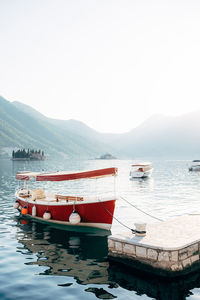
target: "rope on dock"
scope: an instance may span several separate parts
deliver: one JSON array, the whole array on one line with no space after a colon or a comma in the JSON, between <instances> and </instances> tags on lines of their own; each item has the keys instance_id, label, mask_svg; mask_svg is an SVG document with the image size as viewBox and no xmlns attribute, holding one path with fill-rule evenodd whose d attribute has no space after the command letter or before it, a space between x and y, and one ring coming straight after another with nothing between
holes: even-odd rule
<instances>
[{"instance_id":1,"label":"rope on dock","mask_svg":"<svg viewBox=\"0 0 200 300\"><path fill-rule=\"evenodd\" d=\"M152 218L153 218L159 221L163 222L163 220L152 215L146 212L134 205L130 202L121 196L120 197L120 198L136 209L141 212L151 217Z\"/></svg>"}]
</instances>

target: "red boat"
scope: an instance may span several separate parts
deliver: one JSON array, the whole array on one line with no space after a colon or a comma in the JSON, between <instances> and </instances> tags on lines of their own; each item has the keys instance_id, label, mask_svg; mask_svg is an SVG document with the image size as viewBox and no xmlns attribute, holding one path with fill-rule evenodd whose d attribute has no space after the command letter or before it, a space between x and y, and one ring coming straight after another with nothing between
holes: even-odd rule
<instances>
[{"instance_id":1,"label":"red boat","mask_svg":"<svg viewBox=\"0 0 200 300\"><path fill-rule=\"evenodd\" d=\"M48 192L42 189L28 189L26 183L29 179L34 178L38 181L57 181L74 180L90 178L100 178L108 176L117 176L117 168L107 168L96 170L70 173L68 172L41 173L33 172L20 172L16 174L16 179L24 181L24 187L16 192L16 200L14 207L19 210L22 215L27 216L39 221L70 226L80 226L91 227L110 230L112 223L115 206L115 202L117 199L116 195L108 196L104 197L100 196L93 196L87 197L73 196Z\"/></svg>"}]
</instances>

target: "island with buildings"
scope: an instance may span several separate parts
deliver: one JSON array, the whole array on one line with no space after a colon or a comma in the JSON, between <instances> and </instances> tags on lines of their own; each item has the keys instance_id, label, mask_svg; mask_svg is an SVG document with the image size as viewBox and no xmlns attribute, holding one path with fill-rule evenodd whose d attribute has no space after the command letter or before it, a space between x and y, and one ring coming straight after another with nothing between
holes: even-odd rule
<instances>
[{"instance_id":1,"label":"island with buildings","mask_svg":"<svg viewBox=\"0 0 200 300\"><path fill-rule=\"evenodd\" d=\"M12 150L12 160L38 160L45 160L45 158L44 151L38 150L33 150L28 149L28 150L23 149L19 149L16 151Z\"/></svg>"}]
</instances>

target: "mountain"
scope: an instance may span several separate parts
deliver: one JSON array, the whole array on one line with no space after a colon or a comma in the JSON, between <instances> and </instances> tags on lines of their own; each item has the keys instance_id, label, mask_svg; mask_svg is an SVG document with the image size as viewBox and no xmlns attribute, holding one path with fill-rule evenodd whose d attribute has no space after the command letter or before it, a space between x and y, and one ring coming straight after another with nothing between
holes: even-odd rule
<instances>
[{"instance_id":1,"label":"mountain","mask_svg":"<svg viewBox=\"0 0 200 300\"><path fill-rule=\"evenodd\" d=\"M18 109L41 121L44 121L55 126L73 133L74 134L80 135L86 137L95 138L99 139L101 134L96 131L85 124L83 122L71 119L69 120L60 120L46 117L33 108L20 102L16 101L12 102L12 104Z\"/></svg>"},{"instance_id":2,"label":"mountain","mask_svg":"<svg viewBox=\"0 0 200 300\"><path fill-rule=\"evenodd\" d=\"M156 115L151 117L141 124L141 125L120 137L121 142L121 146L119 150L129 157L132 152L132 157L139 155L142 156L147 156L186 157L184 156L200 157L200 111L190 113L176 117L172 117L160 115Z\"/></svg>"},{"instance_id":3,"label":"mountain","mask_svg":"<svg viewBox=\"0 0 200 300\"><path fill-rule=\"evenodd\" d=\"M200 111L190 113L176 117L172 117L161 115L153 115L139 126L126 133L120 134L107 134L99 133L82 122L75 120L56 120L45 116L29 106L16 101L10 102L0 96L0 149L4 147L32 148L41 149L51 155L55 154L67 157L90 158L99 157L106 153L110 153L114 156L120 158L129 158L133 159L141 157L146 159L163 156L168 157L187 157L193 159L200 159Z\"/></svg>"},{"instance_id":4,"label":"mountain","mask_svg":"<svg viewBox=\"0 0 200 300\"><path fill-rule=\"evenodd\" d=\"M2 97L0 97L0 148L6 147L15 148L13 147L24 148L39 148L45 151L45 153L60 155L67 157L76 157L93 158L100 155L105 152L112 152L113 148L111 146L99 141L95 135L98 136L93 129L91 129L81 122L72 120L66 121L55 120L46 117L30 107L18 102L11 103Z\"/></svg>"}]
</instances>

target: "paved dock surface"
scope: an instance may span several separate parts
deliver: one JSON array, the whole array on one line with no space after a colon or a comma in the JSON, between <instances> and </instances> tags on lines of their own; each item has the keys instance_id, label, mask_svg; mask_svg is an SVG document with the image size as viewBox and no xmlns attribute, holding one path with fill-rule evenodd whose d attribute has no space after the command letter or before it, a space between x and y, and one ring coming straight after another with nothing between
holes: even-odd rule
<instances>
[{"instance_id":1,"label":"paved dock surface","mask_svg":"<svg viewBox=\"0 0 200 300\"><path fill-rule=\"evenodd\" d=\"M131 264L137 268L138 264L141 268L142 265L146 266L148 270L155 271L162 274L172 274L190 272L200 266L200 215L187 215L154 224L147 224L146 231L146 236L142 237L137 236L130 231L126 233L112 235L108 237L109 257L119 261L119 262Z\"/></svg>"}]
</instances>

